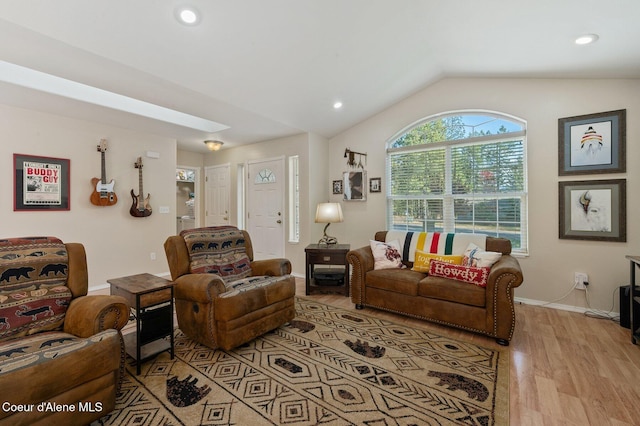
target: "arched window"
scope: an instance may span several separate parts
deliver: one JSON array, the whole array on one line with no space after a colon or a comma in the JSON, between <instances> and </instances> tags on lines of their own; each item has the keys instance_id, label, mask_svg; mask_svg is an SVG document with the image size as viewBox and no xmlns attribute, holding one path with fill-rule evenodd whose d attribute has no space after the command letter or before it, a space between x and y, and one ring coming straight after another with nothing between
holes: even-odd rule
<instances>
[{"instance_id":1,"label":"arched window","mask_svg":"<svg viewBox=\"0 0 640 426\"><path fill-rule=\"evenodd\" d=\"M387 224L389 230L405 230L435 232L472 232L510 239L514 253L528 254L527 231L526 123L514 117L492 112L474 111L459 111L426 118L404 130L387 144Z\"/></svg>"}]
</instances>

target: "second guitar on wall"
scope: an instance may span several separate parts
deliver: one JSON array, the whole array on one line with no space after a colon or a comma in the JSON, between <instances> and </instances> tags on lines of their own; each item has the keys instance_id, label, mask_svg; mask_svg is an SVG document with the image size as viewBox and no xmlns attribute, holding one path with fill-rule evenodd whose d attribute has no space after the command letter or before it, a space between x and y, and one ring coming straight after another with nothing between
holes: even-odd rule
<instances>
[{"instance_id":1,"label":"second guitar on wall","mask_svg":"<svg viewBox=\"0 0 640 426\"><path fill-rule=\"evenodd\" d=\"M130 209L130 214L135 217L146 217L152 215L152 209L149 202L150 198L150 194L147 194L146 198L144 197L143 182L142 167L143 169L142 158L139 156L134 166L138 169L139 175L139 191L137 197L135 194L133 189L130 190L133 201L132 205Z\"/></svg>"}]
</instances>

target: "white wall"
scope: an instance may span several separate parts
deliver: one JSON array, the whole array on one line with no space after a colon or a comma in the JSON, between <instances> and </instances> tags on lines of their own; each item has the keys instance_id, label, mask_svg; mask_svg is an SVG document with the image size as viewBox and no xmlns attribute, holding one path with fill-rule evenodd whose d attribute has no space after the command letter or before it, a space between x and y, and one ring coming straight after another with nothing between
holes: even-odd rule
<instances>
[{"instance_id":1,"label":"white wall","mask_svg":"<svg viewBox=\"0 0 640 426\"><path fill-rule=\"evenodd\" d=\"M438 113L466 109L492 110L517 116L528 122L529 206L529 257L519 259L526 280L516 291L516 297L548 302L558 299L572 288L574 271L589 273L590 281L589 294L592 308L610 310L617 286L628 284L628 263L623 256L627 254L640 254L640 228L637 223L640 201L638 195L640 184L640 168L636 167L636 161L640 156L640 80L481 79L447 78L404 100L330 140L329 181L339 179L347 167L343 156L345 148L368 153L367 164L368 177L383 177L382 193L368 194L367 202L342 202L346 222L332 225L333 232L337 232L354 247L366 245L376 230L386 230L385 217L385 143L399 131L417 120ZM558 173L558 118L608 111L627 109L627 172L622 174L590 175L559 178ZM558 181L562 181L627 178L627 243L566 240L558 238ZM579 308L586 307L584 292L576 290L557 303ZM332 201L340 201L342 196L332 195Z\"/></svg>"},{"instance_id":2,"label":"white wall","mask_svg":"<svg viewBox=\"0 0 640 426\"><path fill-rule=\"evenodd\" d=\"M164 240L175 232L175 184L176 140L140 133L105 125L0 105L0 168L3 174L0 180L0 237L47 235L59 237L65 242L82 242L86 247L91 290L107 287L106 279L145 272L166 273L168 269L163 247ZM13 153L70 159L70 211L48 212L13 212ZM107 139L106 166L107 180L115 179L115 191L118 197L117 204L107 207L98 207L91 204L89 199L93 189L91 179L101 175L100 153L96 149L101 138ZM152 215L146 218L135 218L128 213L132 203L130 191L138 192L138 170L133 167L138 156L143 156L143 176L145 192L151 194ZM160 152L159 160L144 157L146 150ZM159 206L169 206L169 214L159 214ZM157 254L155 262L149 258L152 252Z\"/></svg>"},{"instance_id":3,"label":"white wall","mask_svg":"<svg viewBox=\"0 0 640 426\"><path fill-rule=\"evenodd\" d=\"M310 243L315 243L322 238L325 224L315 224L315 216L318 203L328 201L331 193L331 185L328 178L329 162L329 142L324 138L310 134L309 137L309 168L305 191L309 192L308 201L308 222L302 226L305 231L304 235L307 237L305 247ZM334 233L331 227L331 235L337 237L341 243L340 235Z\"/></svg>"},{"instance_id":4,"label":"white wall","mask_svg":"<svg viewBox=\"0 0 640 426\"><path fill-rule=\"evenodd\" d=\"M318 136L304 133L298 135L266 141L259 143L223 149L213 153L205 155L204 161L205 167L209 166L230 163L231 179L230 216L232 225L237 225L237 166L252 160L285 157L285 176L288 176L288 156L299 155L300 203L300 214L301 220L300 239L299 243L290 243L286 234L285 257L291 261L294 274L304 276L305 266L305 257L304 248L311 242L320 238L321 230L316 230L313 222L315 215L315 207L318 201L326 200L326 190L317 191L318 184L322 185L326 180L328 140ZM285 229L288 229L288 216L289 206L288 193L289 183L287 179L285 191Z\"/></svg>"}]
</instances>

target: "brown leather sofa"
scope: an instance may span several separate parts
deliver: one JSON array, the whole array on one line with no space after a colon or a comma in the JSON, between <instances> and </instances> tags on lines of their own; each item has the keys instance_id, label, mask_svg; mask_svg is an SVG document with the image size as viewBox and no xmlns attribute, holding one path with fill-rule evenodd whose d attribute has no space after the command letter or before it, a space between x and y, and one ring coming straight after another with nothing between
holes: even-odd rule
<instances>
[{"instance_id":1,"label":"brown leather sofa","mask_svg":"<svg viewBox=\"0 0 640 426\"><path fill-rule=\"evenodd\" d=\"M115 408L115 401L124 367L124 347L120 330L128 322L129 310L126 300L118 296L100 295L88 296L88 278L85 249L80 243L64 243L55 237L27 237L0 240L0 396L0 425L85 425L104 416Z\"/></svg>"},{"instance_id":2,"label":"brown leather sofa","mask_svg":"<svg viewBox=\"0 0 640 426\"><path fill-rule=\"evenodd\" d=\"M241 345L288 322L295 317L295 280L291 275L291 263L286 259L254 260L251 240L247 232L231 226L192 229L184 231L179 235L169 237L165 242L164 246L172 278L175 283L174 294L179 328L190 338L208 347L228 350ZM227 264L211 264L214 260L223 258Z\"/></svg>"},{"instance_id":3,"label":"brown leather sofa","mask_svg":"<svg viewBox=\"0 0 640 426\"><path fill-rule=\"evenodd\" d=\"M424 273L411 270L412 263L406 261L407 269L384 269L374 270L374 260L370 246L364 247L348 252L347 259L352 266L351 297L358 310L366 306L402 314L494 337L499 344L508 345L512 337L515 325L514 298L513 290L523 282L523 276L518 260L511 255L511 243L508 239L486 237L486 251L502 252L500 260L492 266L486 288L451 279L429 276ZM387 232L382 231L375 233L375 240L384 242Z\"/></svg>"}]
</instances>

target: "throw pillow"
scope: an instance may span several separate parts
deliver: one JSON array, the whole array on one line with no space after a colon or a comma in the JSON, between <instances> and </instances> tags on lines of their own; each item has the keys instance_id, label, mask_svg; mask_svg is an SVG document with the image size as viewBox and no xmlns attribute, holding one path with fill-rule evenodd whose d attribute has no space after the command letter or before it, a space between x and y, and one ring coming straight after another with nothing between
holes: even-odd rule
<instances>
[{"instance_id":1,"label":"throw pillow","mask_svg":"<svg viewBox=\"0 0 640 426\"><path fill-rule=\"evenodd\" d=\"M374 259L374 269L380 269L403 268L402 258L398 241L396 240L384 243L379 241L370 240L370 244Z\"/></svg>"},{"instance_id":2,"label":"throw pillow","mask_svg":"<svg viewBox=\"0 0 640 426\"><path fill-rule=\"evenodd\" d=\"M420 250L416 250L415 257L415 261L412 270L425 273L429 272L429 267L432 260L440 261L451 264L460 265L462 264L463 256L459 255L443 255L425 252Z\"/></svg>"},{"instance_id":3,"label":"throw pillow","mask_svg":"<svg viewBox=\"0 0 640 426\"><path fill-rule=\"evenodd\" d=\"M486 287L490 270L490 267L472 267L460 265L454 265L439 261L433 260L430 264L429 275L431 276L447 278L472 284L482 287Z\"/></svg>"},{"instance_id":4,"label":"throw pillow","mask_svg":"<svg viewBox=\"0 0 640 426\"><path fill-rule=\"evenodd\" d=\"M490 267L498 261L501 257L503 253L496 252L486 251L474 244L470 243L465 251L462 263L462 265L466 266L481 267Z\"/></svg>"}]
</instances>

